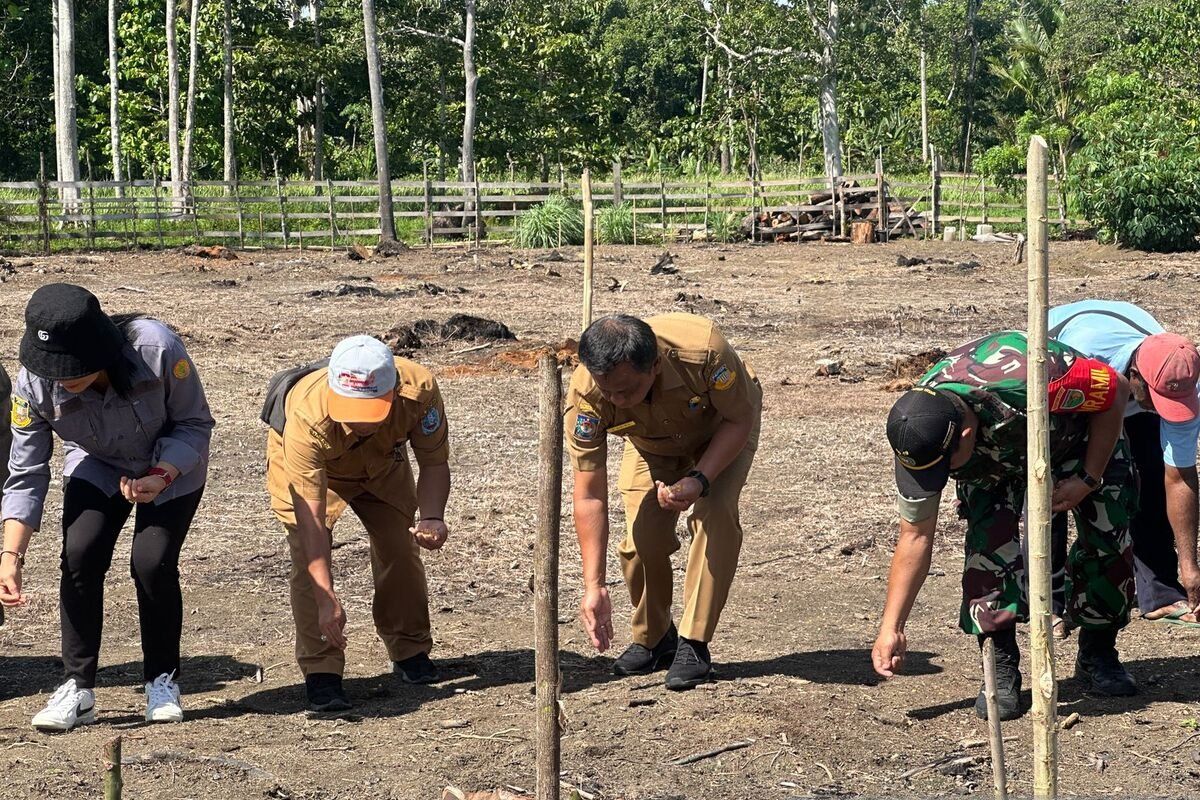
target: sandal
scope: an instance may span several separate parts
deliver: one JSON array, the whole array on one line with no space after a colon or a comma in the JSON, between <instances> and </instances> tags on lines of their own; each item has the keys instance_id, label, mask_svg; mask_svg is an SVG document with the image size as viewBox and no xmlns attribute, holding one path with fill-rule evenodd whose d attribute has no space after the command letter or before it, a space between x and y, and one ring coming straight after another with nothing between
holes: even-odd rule
<instances>
[{"instance_id":1,"label":"sandal","mask_svg":"<svg viewBox=\"0 0 1200 800\"><path fill-rule=\"evenodd\" d=\"M1195 628L1200 628L1200 623L1192 613L1190 609L1186 607L1174 609L1164 616L1157 618L1157 621L1167 624L1184 627ZM1191 619L1184 619L1190 615Z\"/></svg>"},{"instance_id":2,"label":"sandal","mask_svg":"<svg viewBox=\"0 0 1200 800\"><path fill-rule=\"evenodd\" d=\"M1075 626L1067 620L1057 615L1052 615L1052 635L1055 640L1064 640L1068 638Z\"/></svg>"},{"instance_id":3,"label":"sandal","mask_svg":"<svg viewBox=\"0 0 1200 800\"><path fill-rule=\"evenodd\" d=\"M1159 621L1171 617L1178 619L1180 609L1185 614L1190 612L1191 610L1186 601L1180 600L1156 610L1142 614L1142 618L1149 621Z\"/></svg>"}]
</instances>

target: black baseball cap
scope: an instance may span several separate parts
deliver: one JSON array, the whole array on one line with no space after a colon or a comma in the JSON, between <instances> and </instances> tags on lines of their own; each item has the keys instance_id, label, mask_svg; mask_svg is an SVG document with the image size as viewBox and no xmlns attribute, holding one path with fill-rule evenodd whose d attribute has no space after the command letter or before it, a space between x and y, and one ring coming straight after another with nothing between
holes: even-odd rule
<instances>
[{"instance_id":1,"label":"black baseball cap","mask_svg":"<svg viewBox=\"0 0 1200 800\"><path fill-rule=\"evenodd\" d=\"M43 285L32 294L25 311L26 328L20 346L20 361L29 372L45 379L58 381L75 379L106 369L118 360L124 346L124 337L108 315L103 312L97 298L83 287L65 283Z\"/></svg>"},{"instance_id":2,"label":"black baseball cap","mask_svg":"<svg viewBox=\"0 0 1200 800\"><path fill-rule=\"evenodd\" d=\"M898 490L905 498L918 499L933 496L941 492L949 480L951 456L956 446L962 426L962 414L960 408L946 392L919 385L902 395L892 407L887 424L887 437L895 453L895 473Z\"/></svg>"}]
</instances>

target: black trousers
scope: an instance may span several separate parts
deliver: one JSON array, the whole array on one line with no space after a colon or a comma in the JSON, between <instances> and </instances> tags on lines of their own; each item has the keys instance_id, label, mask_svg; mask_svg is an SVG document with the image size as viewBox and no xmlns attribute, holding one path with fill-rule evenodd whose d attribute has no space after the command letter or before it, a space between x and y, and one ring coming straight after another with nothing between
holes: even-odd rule
<instances>
[{"instance_id":1,"label":"black trousers","mask_svg":"<svg viewBox=\"0 0 1200 800\"><path fill-rule=\"evenodd\" d=\"M1164 478L1165 468L1160 439L1160 416L1150 413L1141 413L1125 419L1125 432L1137 472L1139 485L1139 508L1131 519L1130 530L1133 543L1138 606L1143 614L1187 598L1178 580L1178 561L1173 532L1167 513ZM1054 603L1055 612L1061 614L1067 547L1067 514L1057 514L1052 522L1052 560Z\"/></svg>"},{"instance_id":2,"label":"black trousers","mask_svg":"<svg viewBox=\"0 0 1200 800\"><path fill-rule=\"evenodd\" d=\"M108 496L84 479L67 480L64 491L63 532L60 591L62 646L65 678L74 678L80 688L93 688L102 636L104 579L111 563L117 539L135 506L119 495ZM203 493L203 489L158 505L139 504L136 510L130 569L136 587L144 664L144 679L149 682L164 672L179 671L183 612L178 565L180 552Z\"/></svg>"}]
</instances>

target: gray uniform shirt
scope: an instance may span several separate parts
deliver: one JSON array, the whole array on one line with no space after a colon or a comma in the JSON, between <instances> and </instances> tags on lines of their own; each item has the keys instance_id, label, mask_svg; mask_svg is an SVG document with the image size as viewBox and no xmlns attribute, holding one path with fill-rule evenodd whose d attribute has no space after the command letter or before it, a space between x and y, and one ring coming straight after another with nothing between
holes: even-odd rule
<instances>
[{"instance_id":1,"label":"gray uniform shirt","mask_svg":"<svg viewBox=\"0 0 1200 800\"><path fill-rule=\"evenodd\" d=\"M18 520L38 530L50 481L49 465L55 433L65 442L64 478L86 480L110 496L118 494L120 477L139 477L162 460L181 470L178 479L154 500L157 505L198 490L205 484L213 420L198 376L180 338L161 322L145 319L133 322L124 355L133 366L130 396L123 399L110 388L102 395L89 389L78 395L69 394L56 383L20 370L12 395L12 444L9 459L9 476L4 484L0 518Z\"/></svg>"}]
</instances>

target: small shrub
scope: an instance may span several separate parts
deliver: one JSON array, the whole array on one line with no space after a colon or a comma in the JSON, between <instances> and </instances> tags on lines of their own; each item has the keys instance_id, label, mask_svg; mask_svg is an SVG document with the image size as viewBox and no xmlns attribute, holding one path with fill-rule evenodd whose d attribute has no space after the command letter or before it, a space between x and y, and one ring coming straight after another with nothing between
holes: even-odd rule
<instances>
[{"instance_id":1,"label":"small shrub","mask_svg":"<svg viewBox=\"0 0 1200 800\"><path fill-rule=\"evenodd\" d=\"M1125 246L1152 251L1167 252L1195 249L1200 231L1200 134L1193 123L1162 113L1153 113L1143 116L1126 116L1091 138L1076 159L1080 205L1085 215L1100 228L1101 237Z\"/></svg>"},{"instance_id":2,"label":"small shrub","mask_svg":"<svg viewBox=\"0 0 1200 800\"><path fill-rule=\"evenodd\" d=\"M630 204L623 203L603 208L597 213L596 222L596 230L600 244L631 244L635 241L634 232L634 216ZM643 233L640 224L637 233Z\"/></svg>"},{"instance_id":3,"label":"small shrub","mask_svg":"<svg viewBox=\"0 0 1200 800\"><path fill-rule=\"evenodd\" d=\"M741 225L741 218L734 212L721 215L717 215L708 227L708 239L726 243L742 238Z\"/></svg>"},{"instance_id":4,"label":"small shrub","mask_svg":"<svg viewBox=\"0 0 1200 800\"><path fill-rule=\"evenodd\" d=\"M543 203L533 207L519 216L515 225L514 242L517 247L536 249L542 249L565 245L580 245L583 240L583 220L580 208L562 195L553 195Z\"/></svg>"},{"instance_id":5,"label":"small shrub","mask_svg":"<svg viewBox=\"0 0 1200 800\"><path fill-rule=\"evenodd\" d=\"M1016 177L1025 171L1025 155L1017 145L998 145L987 150L975 160L974 165L981 174L990 179L998 186L1007 191L1015 191L1021 182Z\"/></svg>"}]
</instances>

